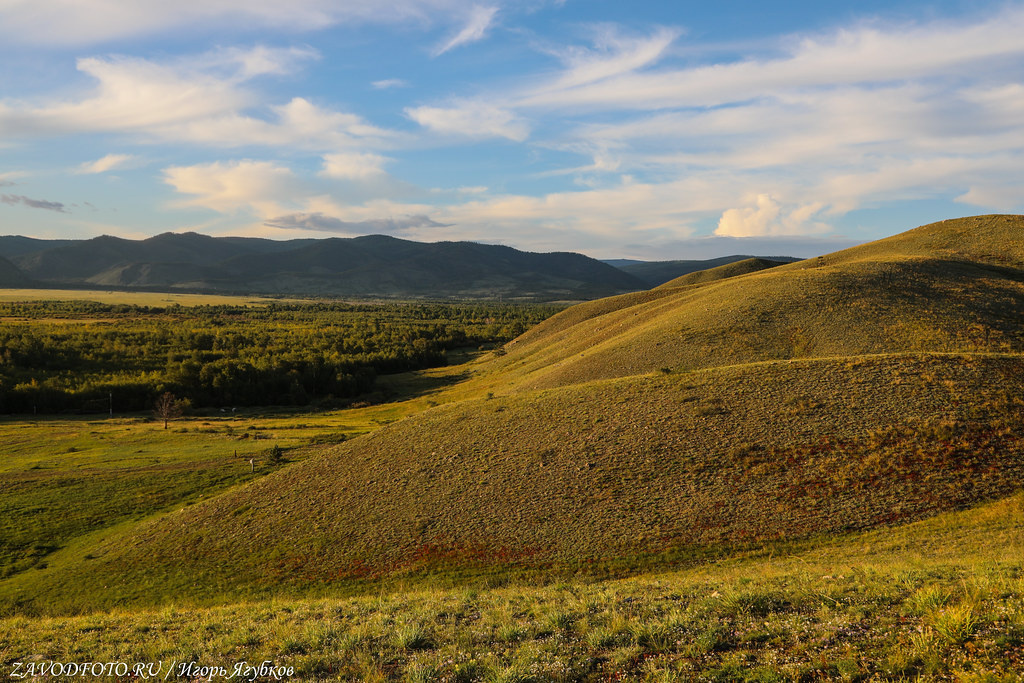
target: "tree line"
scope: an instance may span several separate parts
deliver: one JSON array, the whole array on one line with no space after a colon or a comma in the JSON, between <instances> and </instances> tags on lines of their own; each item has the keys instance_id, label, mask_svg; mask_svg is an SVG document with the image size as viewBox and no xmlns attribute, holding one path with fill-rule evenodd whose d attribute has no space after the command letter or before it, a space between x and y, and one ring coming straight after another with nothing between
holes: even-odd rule
<instances>
[{"instance_id":1,"label":"tree line","mask_svg":"<svg viewBox=\"0 0 1024 683\"><path fill-rule=\"evenodd\" d=\"M450 349L506 342L559 309L552 306L500 304L412 304L276 303L262 307L231 306L163 307L100 304L92 302L0 302L0 413L48 413L66 411L104 411L112 405L119 411L147 410L166 391L187 399L194 407L331 404L371 391L377 375L444 365Z\"/></svg>"}]
</instances>

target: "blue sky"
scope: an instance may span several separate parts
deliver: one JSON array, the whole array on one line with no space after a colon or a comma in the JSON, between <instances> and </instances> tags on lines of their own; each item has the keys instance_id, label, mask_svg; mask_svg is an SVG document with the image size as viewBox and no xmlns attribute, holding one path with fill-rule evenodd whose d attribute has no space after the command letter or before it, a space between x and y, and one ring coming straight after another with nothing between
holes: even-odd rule
<instances>
[{"instance_id":1,"label":"blue sky","mask_svg":"<svg viewBox=\"0 0 1024 683\"><path fill-rule=\"evenodd\" d=\"M571 250L602 258L704 258L732 253L813 255L949 217L1024 209L1024 2L614 2L603 0L289 0L0 0L0 234L84 238L105 234L137 238L174 230L283 239L384 233L422 241L467 239L538 251Z\"/></svg>"}]
</instances>

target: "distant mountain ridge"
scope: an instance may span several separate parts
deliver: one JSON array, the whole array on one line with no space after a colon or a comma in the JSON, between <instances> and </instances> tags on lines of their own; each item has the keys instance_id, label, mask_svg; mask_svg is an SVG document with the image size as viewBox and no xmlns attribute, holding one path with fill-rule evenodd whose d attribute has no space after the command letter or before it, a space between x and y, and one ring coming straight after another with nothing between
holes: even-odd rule
<instances>
[{"instance_id":1,"label":"distant mountain ridge","mask_svg":"<svg viewBox=\"0 0 1024 683\"><path fill-rule=\"evenodd\" d=\"M17 236L0 237L0 256L12 264L3 268L3 281L45 287L100 287L228 293L410 298L499 298L540 300L587 299L647 288L642 280L604 263L574 252L532 253L505 246L463 242L420 243L377 234L360 237L277 241L257 238L215 237L191 233L165 233L139 241L107 236L83 240L39 240Z\"/></svg>"}]
</instances>

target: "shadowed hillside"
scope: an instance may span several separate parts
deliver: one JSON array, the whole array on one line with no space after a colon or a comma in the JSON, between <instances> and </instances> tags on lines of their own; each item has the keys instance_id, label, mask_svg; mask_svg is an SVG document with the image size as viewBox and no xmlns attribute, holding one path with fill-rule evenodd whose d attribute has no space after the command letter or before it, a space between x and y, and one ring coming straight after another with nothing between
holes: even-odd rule
<instances>
[{"instance_id":1,"label":"shadowed hillside","mask_svg":"<svg viewBox=\"0 0 1024 683\"><path fill-rule=\"evenodd\" d=\"M451 297L468 298L585 299L645 288L643 282L607 264L573 253L528 253L503 246L461 242L422 243L376 235L347 239L294 240L279 242L264 239L217 238L191 233L167 233L139 241L106 236L83 241L44 241L13 237L0 238L0 255L6 254L22 271L44 285L115 287L213 292L374 297L434 298Z\"/></svg>"},{"instance_id":2,"label":"shadowed hillside","mask_svg":"<svg viewBox=\"0 0 1024 683\"><path fill-rule=\"evenodd\" d=\"M17 268L18 267L6 258L0 257L0 287L10 287L12 288L23 287L30 284L29 278Z\"/></svg>"}]
</instances>

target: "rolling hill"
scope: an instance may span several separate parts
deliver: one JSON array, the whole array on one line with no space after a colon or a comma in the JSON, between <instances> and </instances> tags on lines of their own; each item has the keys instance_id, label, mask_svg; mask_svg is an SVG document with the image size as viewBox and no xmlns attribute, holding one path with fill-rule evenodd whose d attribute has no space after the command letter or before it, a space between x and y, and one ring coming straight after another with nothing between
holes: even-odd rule
<instances>
[{"instance_id":1,"label":"rolling hill","mask_svg":"<svg viewBox=\"0 0 1024 683\"><path fill-rule=\"evenodd\" d=\"M645 282L648 287L656 287L689 274L716 269L733 263L755 259L774 262L778 264L793 262L801 259L785 256L758 257L747 255L732 255L706 260L679 260L644 262L639 262L626 260L608 261L613 265Z\"/></svg>"},{"instance_id":2,"label":"rolling hill","mask_svg":"<svg viewBox=\"0 0 1024 683\"><path fill-rule=\"evenodd\" d=\"M44 241L10 237L0 238L0 256L6 256L28 277L45 286L90 286L171 291L402 298L466 298L585 299L645 288L643 282L611 266L576 253L527 253L507 247L466 242L419 243L380 235L341 239L277 241L245 238L217 238L191 233L167 233L139 241L106 236L83 241Z\"/></svg>"},{"instance_id":3,"label":"rolling hill","mask_svg":"<svg viewBox=\"0 0 1024 683\"><path fill-rule=\"evenodd\" d=\"M821 257L735 277L632 294L582 304L556 315L508 345L499 365L510 370L510 383L537 388L651 372L664 368L679 371L780 359L845 356L910 351L1021 351L1024 338L1019 318L1024 304L1024 226L1019 216L989 216L934 224L882 240Z\"/></svg>"},{"instance_id":4,"label":"rolling hill","mask_svg":"<svg viewBox=\"0 0 1024 683\"><path fill-rule=\"evenodd\" d=\"M814 260L747 272L742 267L673 286L581 304L549 319L473 369L473 378L435 398L439 405L210 499L54 553L49 567L0 583L0 596L29 610L33 604L60 604L67 610L174 599L219 600L273 594L279 590L314 591L385 576L506 566L568 571L637 556L684 557L708 548L748 546L903 523L1008 495L1020 488L1024 469L1024 216L988 216L934 224Z\"/></svg>"}]
</instances>

